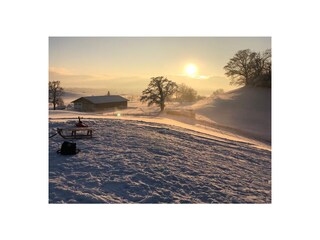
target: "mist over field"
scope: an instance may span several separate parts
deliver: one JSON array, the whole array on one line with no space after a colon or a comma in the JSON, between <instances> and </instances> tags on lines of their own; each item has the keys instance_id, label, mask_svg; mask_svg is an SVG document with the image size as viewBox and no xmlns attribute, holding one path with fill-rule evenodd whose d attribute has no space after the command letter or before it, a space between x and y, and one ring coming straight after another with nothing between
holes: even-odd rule
<instances>
[{"instance_id":1,"label":"mist over field","mask_svg":"<svg viewBox=\"0 0 320 240\"><path fill-rule=\"evenodd\" d=\"M129 77L107 77L68 75L60 73L53 71L49 71L49 79L51 80L60 79L62 87L63 85L66 90L69 90L79 92L82 90L91 94L98 95L108 91L108 90L116 94L130 94L139 95L145 88L148 84L150 80L150 76L142 77L133 76ZM207 96L211 95L214 90L219 89L229 90L237 88L230 85L228 80L223 76L209 76L206 78L201 79L195 78L188 78L190 77L175 75L177 76L167 76L168 78L173 80L179 84L184 83L193 88L197 91L199 95Z\"/></svg>"}]
</instances>

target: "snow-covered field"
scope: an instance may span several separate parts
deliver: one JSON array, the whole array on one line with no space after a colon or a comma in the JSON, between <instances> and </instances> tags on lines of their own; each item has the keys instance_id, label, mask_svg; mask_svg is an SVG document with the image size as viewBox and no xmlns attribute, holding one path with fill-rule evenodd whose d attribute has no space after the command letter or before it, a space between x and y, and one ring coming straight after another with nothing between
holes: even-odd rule
<instances>
[{"instance_id":1,"label":"snow-covered field","mask_svg":"<svg viewBox=\"0 0 320 240\"><path fill-rule=\"evenodd\" d=\"M140 121L128 121L112 119L97 119L87 121L94 129L94 138L74 140L81 151L77 155L69 156L62 156L56 153L60 147L63 140L59 135L49 139L49 203L95 203L99 202L112 203L271 203L271 154L269 150L261 149L249 143L214 137L178 127L155 123L148 123ZM50 128L70 126L76 121L53 121L49 123Z\"/></svg>"},{"instance_id":2,"label":"snow-covered field","mask_svg":"<svg viewBox=\"0 0 320 240\"><path fill-rule=\"evenodd\" d=\"M191 106L178 106L174 104L166 106L170 113L157 115L157 107L149 108L136 101L130 101L128 109L101 113L82 113L63 110L49 111L49 135L54 134L56 128L62 128L75 125L78 115L84 117L83 121L93 128L93 139L73 139L80 151L77 155L63 156L56 152L61 146L64 139L58 135L49 139L49 203L56 203L271 203L271 146L269 141L243 134L242 129L220 127L213 119L215 115L207 111L207 115L196 114L189 116L184 115ZM196 112L209 107L210 99L194 105L190 112ZM263 133L267 129L261 129Z\"/></svg>"}]
</instances>

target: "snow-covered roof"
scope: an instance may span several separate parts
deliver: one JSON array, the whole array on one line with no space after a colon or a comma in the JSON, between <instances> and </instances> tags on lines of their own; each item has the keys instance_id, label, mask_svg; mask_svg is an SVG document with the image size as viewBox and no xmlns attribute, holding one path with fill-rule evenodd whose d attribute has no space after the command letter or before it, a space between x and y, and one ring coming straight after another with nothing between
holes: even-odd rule
<instances>
[{"instance_id":1,"label":"snow-covered roof","mask_svg":"<svg viewBox=\"0 0 320 240\"><path fill-rule=\"evenodd\" d=\"M105 96L88 96L79 98L71 102L74 102L80 100L82 98L83 98L95 104L109 103L114 102L124 102L129 100L118 95L113 95L107 96L107 95Z\"/></svg>"}]
</instances>

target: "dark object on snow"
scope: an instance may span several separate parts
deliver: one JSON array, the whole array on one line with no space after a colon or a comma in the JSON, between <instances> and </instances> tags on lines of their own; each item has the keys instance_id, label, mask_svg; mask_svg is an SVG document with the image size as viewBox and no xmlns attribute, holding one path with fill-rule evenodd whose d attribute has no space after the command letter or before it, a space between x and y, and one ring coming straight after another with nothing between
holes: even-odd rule
<instances>
[{"instance_id":1,"label":"dark object on snow","mask_svg":"<svg viewBox=\"0 0 320 240\"><path fill-rule=\"evenodd\" d=\"M58 134L65 139L79 139L88 138L92 138L92 134L93 130L91 128L85 127L76 127L72 128L63 128L65 129L58 128L57 131Z\"/></svg>"},{"instance_id":2,"label":"dark object on snow","mask_svg":"<svg viewBox=\"0 0 320 240\"><path fill-rule=\"evenodd\" d=\"M56 134L52 134L51 136L48 137L51 138L58 134L59 133L54 133Z\"/></svg>"},{"instance_id":3,"label":"dark object on snow","mask_svg":"<svg viewBox=\"0 0 320 240\"><path fill-rule=\"evenodd\" d=\"M82 123L82 120L81 122L79 115L78 117L79 121L78 122L76 125L76 127L89 127L87 125Z\"/></svg>"},{"instance_id":4,"label":"dark object on snow","mask_svg":"<svg viewBox=\"0 0 320 240\"><path fill-rule=\"evenodd\" d=\"M59 153L63 155L72 155L77 154L80 150L76 148L76 143L73 143L65 141L62 144L61 149L56 152Z\"/></svg>"}]
</instances>

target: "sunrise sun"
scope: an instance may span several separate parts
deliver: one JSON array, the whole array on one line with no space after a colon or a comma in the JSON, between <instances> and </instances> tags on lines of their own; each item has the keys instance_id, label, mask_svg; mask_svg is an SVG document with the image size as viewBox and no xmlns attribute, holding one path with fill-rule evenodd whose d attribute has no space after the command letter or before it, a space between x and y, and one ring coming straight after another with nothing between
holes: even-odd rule
<instances>
[{"instance_id":1,"label":"sunrise sun","mask_svg":"<svg viewBox=\"0 0 320 240\"><path fill-rule=\"evenodd\" d=\"M185 68L185 74L186 72L189 76L193 76L197 71L197 67L193 64L188 64Z\"/></svg>"}]
</instances>

